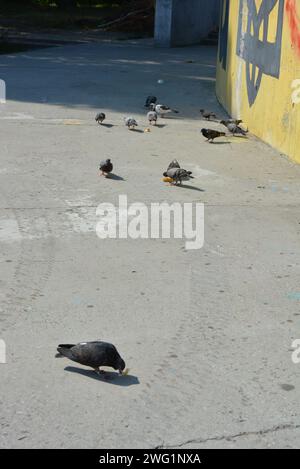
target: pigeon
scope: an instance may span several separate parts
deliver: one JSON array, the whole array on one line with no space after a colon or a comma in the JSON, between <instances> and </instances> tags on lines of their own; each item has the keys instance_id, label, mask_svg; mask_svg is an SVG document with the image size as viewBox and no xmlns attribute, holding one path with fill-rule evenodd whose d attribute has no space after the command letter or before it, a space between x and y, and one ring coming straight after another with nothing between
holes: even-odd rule
<instances>
[{"instance_id":1,"label":"pigeon","mask_svg":"<svg viewBox=\"0 0 300 469\"><path fill-rule=\"evenodd\" d=\"M150 111L147 113L147 117L149 121L149 122L151 126L153 122L155 126L158 118L158 117L157 113L154 111Z\"/></svg>"},{"instance_id":2,"label":"pigeon","mask_svg":"<svg viewBox=\"0 0 300 469\"><path fill-rule=\"evenodd\" d=\"M112 164L110 159L106 159L106 160L101 161L99 167L100 172L101 170L101 175L105 175L106 177L111 171L112 173L113 168L113 164Z\"/></svg>"},{"instance_id":3,"label":"pigeon","mask_svg":"<svg viewBox=\"0 0 300 469\"><path fill-rule=\"evenodd\" d=\"M187 171L184 169L174 167L176 168L171 168L169 169L165 172L163 174L164 177L167 177L172 179L174 184L177 185L178 183L181 185L183 181L187 181L192 178L193 179L192 173L191 171Z\"/></svg>"},{"instance_id":4,"label":"pigeon","mask_svg":"<svg viewBox=\"0 0 300 469\"><path fill-rule=\"evenodd\" d=\"M239 119L238 120L236 119L230 119L228 120L221 120L220 123L227 127L230 124L236 124L238 127L243 121Z\"/></svg>"},{"instance_id":5,"label":"pigeon","mask_svg":"<svg viewBox=\"0 0 300 469\"><path fill-rule=\"evenodd\" d=\"M105 119L106 117L104 113L102 112L101 112L97 114L95 118L95 120L98 124L102 124L102 123Z\"/></svg>"},{"instance_id":6,"label":"pigeon","mask_svg":"<svg viewBox=\"0 0 300 469\"><path fill-rule=\"evenodd\" d=\"M138 125L136 121L133 117L124 117L124 120L125 124L128 128L130 130L134 129Z\"/></svg>"},{"instance_id":7,"label":"pigeon","mask_svg":"<svg viewBox=\"0 0 300 469\"><path fill-rule=\"evenodd\" d=\"M203 117L207 120L210 120L210 118L214 118L216 119L217 117L215 113L202 109L200 109L200 112L202 116Z\"/></svg>"},{"instance_id":8,"label":"pigeon","mask_svg":"<svg viewBox=\"0 0 300 469\"><path fill-rule=\"evenodd\" d=\"M58 345L56 357L66 357L73 361L92 368L99 374L105 372L100 370L100 366L106 366L111 367L123 374L126 364L119 354L116 348L113 344L100 341L93 341L91 342L82 342L78 344L62 344Z\"/></svg>"},{"instance_id":9,"label":"pigeon","mask_svg":"<svg viewBox=\"0 0 300 469\"><path fill-rule=\"evenodd\" d=\"M215 138L221 137L227 135L223 132L220 132L216 130L208 129L203 129L205 128L201 129L201 132L204 137L208 139L206 140L209 141L213 142Z\"/></svg>"},{"instance_id":10,"label":"pigeon","mask_svg":"<svg viewBox=\"0 0 300 469\"><path fill-rule=\"evenodd\" d=\"M173 113L179 113L179 111L172 109L169 107L165 105L160 104L156 104L152 103L151 105L150 103L150 109L151 111L155 111L160 117L164 117L166 115L164 114Z\"/></svg>"},{"instance_id":11,"label":"pigeon","mask_svg":"<svg viewBox=\"0 0 300 469\"><path fill-rule=\"evenodd\" d=\"M180 168L180 166L177 160L175 158L169 165L167 170L174 168Z\"/></svg>"},{"instance_id":12,"label":"pigeon","mask_svg":"<svg viewBox=\"0 0 300 469\"><path fill-rule=\"evenodd\" d=\"M233 135L240 134L245 136L247 133L247 131L243 130L240 126L233 122L230 122L226 124L226 121L221 121L220 123L226 126L227 128Z\"/></svg>"},{"instance_id":13,"label":"pigeon","mask_svg":"<svg viewBox=\"0 0 300 469\"><path fill-rule=\"evenodd\" d=\"M147 97L144 107L149 109L151 104L155 104L157 101L157 97L153 96L152 97L151 95Z\"/></svg>"}]
</instances>

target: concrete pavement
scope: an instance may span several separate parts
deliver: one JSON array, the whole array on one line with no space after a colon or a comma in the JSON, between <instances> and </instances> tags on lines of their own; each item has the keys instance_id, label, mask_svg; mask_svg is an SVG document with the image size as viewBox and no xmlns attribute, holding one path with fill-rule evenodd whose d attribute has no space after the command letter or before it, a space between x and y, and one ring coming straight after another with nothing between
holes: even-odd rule
<instances>
[{"instance_id":1,"label":"concrete pavement","mask_svg":"<svg viewBox=\"0 0 300 469\"><path fill-rule=\"evenodd\" d=\"M225 117L214 96L216 50L211 47L195 47L156 51L148 40L65 46L0 57L0 76L7 84L8 102L0 107L1 158L0 175L0 235L1 337L7 343L7 364L0 366L1 379L0 444L1 448L128 448L179 447L183 448L228 447L298 447L300 434L299 401L300 367L291 361L291 342L300 337L299 272L299 168L253 137L223 139L216 145L206 144L199 131L205 124L200 120L199 109L204 106ZM116 203L119 194L127 194L130 202L205 202L205 246L200 251L184 251L184 240L99 240L95 233L96 207L102 202ZM54 359L57 343L98 339L113 341L131 370L128 377L100 380L91 372L70 362ZM143 104L147 94L156 94L166 103L180 109L178 117L160 120L165 125L148 133L128 132L121 119L126 114L134 114L143 130L146 126ZM174 157L197 176L189 188L169 187L160 180L162 172ZM117 173L123 180L100 179L97 172L99 160L111 156ZM110 128L97 126L93 118L97 110L105 111Z\"/></svg>"}]
</instances>

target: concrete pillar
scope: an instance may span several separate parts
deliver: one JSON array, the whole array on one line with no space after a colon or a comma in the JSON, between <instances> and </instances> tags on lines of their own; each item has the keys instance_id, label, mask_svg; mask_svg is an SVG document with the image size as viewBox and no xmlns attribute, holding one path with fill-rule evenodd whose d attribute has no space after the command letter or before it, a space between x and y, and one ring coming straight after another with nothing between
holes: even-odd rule
<instances>
[{"instance_id":1,"label":"concrete pillar","mask_svg":"<svg viewBox=\"0 0 300 469\"><path fill-rule=\"evenodd\" d=\"M155 45L163 47L167 47L187 45L199 43L203 39L212 31L217 28L219 22L220 0L156 0L155 27Z\"/></svg>"}]
</instances>

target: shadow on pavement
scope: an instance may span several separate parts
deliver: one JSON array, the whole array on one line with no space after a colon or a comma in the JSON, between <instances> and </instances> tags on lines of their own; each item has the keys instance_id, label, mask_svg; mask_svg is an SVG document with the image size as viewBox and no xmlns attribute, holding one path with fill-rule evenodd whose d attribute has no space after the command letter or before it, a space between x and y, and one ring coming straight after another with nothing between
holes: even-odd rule
<instances>
[{"instance_id":1,"label":"shadow on pavement","mask_svg":"<svg viewBox=\"0 0 300 469\"><path fill-rule=\"evenodd\" d=\"M130 375L121 376L116 372L106 372L102 375L98 375L94 370L88 370L71 366L65 367L65 371L80 374L86 377L94 379L98 381L124 387L140 384L139 380L136 376Z\"/></svg>"},{"instance_id":2,"label":"shadow on pavement","mask_svg":"<svg viewBox=\"0 0 300 469\"><path fill-rule=\"evenodd\" d=\"M113 173L109 173L106 177L106 179L110 179L120 181L125 181L125 179L121 176L117 175Z\"/></svg>"}]
</instances>

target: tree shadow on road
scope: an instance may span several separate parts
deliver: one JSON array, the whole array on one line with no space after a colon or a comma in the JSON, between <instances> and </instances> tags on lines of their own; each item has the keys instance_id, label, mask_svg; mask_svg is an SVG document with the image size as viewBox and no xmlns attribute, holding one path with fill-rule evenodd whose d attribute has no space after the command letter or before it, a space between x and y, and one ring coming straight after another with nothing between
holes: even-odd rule
<instances>
[{"instance_id":1,"label":"tree shadow on road","mask_svg":"<svg viewBox=\"0 0 300 469\"><path fill-rule=\"evenodd\" d=\"M71 366L65 367L65 371L80 374L86 377L94 379L98 381L124 387L140 384L139 380L136 376L132 375L121 375L116 372L109 372L105 371L102 375L98 375L94 370L88 370Z\"/></svg>"}]
</instances>

